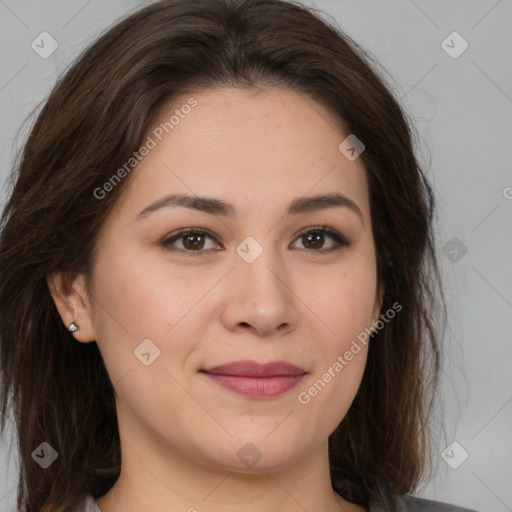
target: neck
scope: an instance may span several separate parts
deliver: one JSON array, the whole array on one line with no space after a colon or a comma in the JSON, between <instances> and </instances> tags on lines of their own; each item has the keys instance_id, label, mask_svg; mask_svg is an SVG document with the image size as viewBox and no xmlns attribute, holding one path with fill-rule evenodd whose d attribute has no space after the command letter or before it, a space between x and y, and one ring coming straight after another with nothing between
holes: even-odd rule
<instances>
[{"instance_id":1,"label":"neck","mask_svg":"<svg viewBox=\"0 0 512 512\"><path fill-rule=\"evenodd\" d=\"M350 503L334 492L330 482L327 445L319 447L306 458L289 466L277 468L263 468L256 472L239 472L233 469L208 466L191 460L176 453L171 454L161 449L153 451L149 446L142 447L129 444L130 449L123 451L121 473L116 483L107 494L96 500L101 512L137 512L144 510L151 512L168 512L180 510L190 512L239 512L244 509L253 512L266 512L271 511L290 512L318 511L327 512L365 512L364 508Z\"/></svg>"}]
</instances>

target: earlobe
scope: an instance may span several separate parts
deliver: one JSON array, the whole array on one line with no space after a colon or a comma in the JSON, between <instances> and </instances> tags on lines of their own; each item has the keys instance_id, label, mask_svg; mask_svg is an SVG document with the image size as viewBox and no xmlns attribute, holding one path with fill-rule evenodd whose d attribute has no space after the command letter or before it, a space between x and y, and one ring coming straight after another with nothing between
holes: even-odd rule
<instances>
[{"instance_id":1,"label":"earlobe","mask_svg":"<svg viewBox=\"0 0 512 512\"><path fill-rule=\"evenodd\" d=\"M56 271L46 276L47 283L49 290L63 323L77 341L87 343L95 340L96 336L92 324L92 313L89 299L85 285L85 276L82 274L77 274L73 276L68 272L62 271ZM73 323L80 327L77 329L69 328Z\"/></svg>"}]
</instances>

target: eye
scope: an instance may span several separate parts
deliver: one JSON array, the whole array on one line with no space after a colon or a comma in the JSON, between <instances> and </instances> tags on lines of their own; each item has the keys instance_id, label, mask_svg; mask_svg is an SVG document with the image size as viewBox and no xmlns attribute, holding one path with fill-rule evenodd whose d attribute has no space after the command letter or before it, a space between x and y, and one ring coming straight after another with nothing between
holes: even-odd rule
<instances>
[{"instance_id":1,"label":"eye","mask_svg":"<svg viewBox=\"0 0 512 512\"><path fill-rule=\"evenodd\" d=\"M322 254L332 252L340 249L344 246L348 246L349 243L344 236L329 228L322 226L307 228L300 233L299 237L304 245L306 246L305 249ZM321 249L324 243L326 237L335 241L334 245L326 249Z\"/></svg>"},{"instance_id":2,"label":"eye","mask_svg":"<svg viewBox=\"0 0 512 512\"><path fill-rule=\"evenodd\" d=\"M222 248L215 236L206 230L198 228L187 228L180 231L170 237L163 240L160 245L168 250L174 250L173 245L179 251L189 255L193 253L199 253L214 249L221 250ZM333 230L323 226L304 229L297 238L301 240L306 250L322 254L332 252L350 244L344 236ZM322 248L327 237L334 241L330 248ZM207 238L212 241L210 248L205 247Z\"/></svg>"},{"instance_id":3,"label":"eye","mask_svg":"<svg viewBox=\"0 0 512 512\"><path fill-rule=\"evenodd\" d=\"M201 250L205 248L205 242L206 238L216 241L216 238L206 230L197 228L188 228L178 232L178 233L164 240L161 244L164 248L172 250L169 246L175 245L177 241L182 242L182 247L177 248L183 252L205 252ZM217 244L212 244L215 248L219 249L221 245Z\"/></svg>"}]
</instances>

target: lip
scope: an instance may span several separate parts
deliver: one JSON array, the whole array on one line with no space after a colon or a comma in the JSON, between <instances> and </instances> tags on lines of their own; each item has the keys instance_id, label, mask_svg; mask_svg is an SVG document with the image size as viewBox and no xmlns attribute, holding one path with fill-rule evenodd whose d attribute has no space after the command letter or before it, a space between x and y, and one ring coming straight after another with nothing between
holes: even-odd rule
<instances>
[{"instance_id":1,"label":"lip","mask_svg":"<svg viewBox=\"0 0 512 512\"><path fill-rule=\"evenodd\" d=\"M303 375L307 373L304 369L283 361L279 361L263 364L251 361L237 361L233 362L201 370L209 374L250 377L267 377L290 376L296 376Z\"/></svg>"},{"instance_id":2,"label":"lip","mask_svg":"<svg viewBox=\"0 0 512 512\"><path fill-rule=\"evenodd\" d=\"M230 390L242 395L260 399L271 398L282 394L298 385L307 372L303 369L286 362L280 361L263 364L251 361L239 361L209 368L202 369L201 372L218 384Z\"/></svg>"}]
</instances>

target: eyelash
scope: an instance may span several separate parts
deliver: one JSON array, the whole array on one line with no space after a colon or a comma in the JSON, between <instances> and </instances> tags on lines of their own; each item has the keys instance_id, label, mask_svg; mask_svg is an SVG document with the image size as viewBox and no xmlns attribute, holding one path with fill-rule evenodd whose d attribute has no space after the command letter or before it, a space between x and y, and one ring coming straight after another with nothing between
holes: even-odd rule
<instances>
[{"instance_id":1,"label":"eyelash","mask_svg":"<svg viewBox=\"0 0 512 512\"><path fill-rule=\"evenodd\" d=\"M336 231L325 226L317 226L305 229L298 234L296 238L313 233L320 233L327 235L335 241L337 245L333 248L329 249L303 249L313 253L323 254L332 253L350 245L350 244L345 237ZM160 244L165 250L173 250L184 253L188 256L198 256L209 250L201 250L193 251L185 249L170 249L169 246L179 239L185 237L185 235L198 234L206 235L217 242L217 240L215 236L207 230L198 228L186 228L163 240Z\"/></svg>"}]
</instances>

